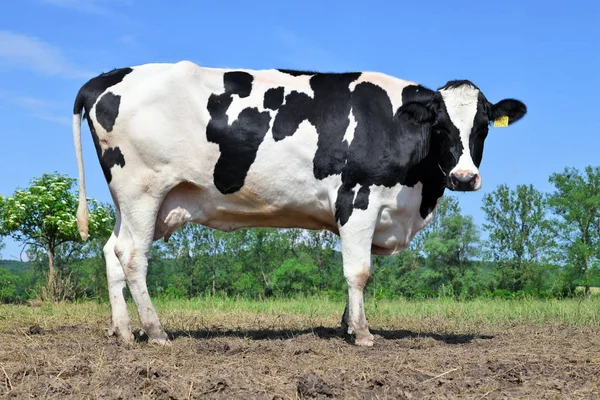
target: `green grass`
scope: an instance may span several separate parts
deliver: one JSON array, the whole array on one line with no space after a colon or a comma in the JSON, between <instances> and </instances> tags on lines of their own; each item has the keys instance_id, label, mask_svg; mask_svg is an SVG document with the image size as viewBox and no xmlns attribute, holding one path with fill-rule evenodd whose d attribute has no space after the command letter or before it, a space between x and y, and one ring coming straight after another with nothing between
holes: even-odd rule
<instances>
[{"instance_id":1,"label":"green grass","mask_svg":"<svg viewBox=\"0 0 600 400\"><path fill-rule=\"evenodd\" d=\"M520 299L516 300L482 299L463 301L442 298L425 300L367 300L366 311L372 329L402 329L422 331L454 332L458 333L487 331L527 324L563 326L600 326L600 298L596 297L589 300L572 299L560 300ZM322 325L334 327L338 324L345 305L344 302L317 296L287 299L252 300L239 298L215 297L206 297L184 300L154 299L154 304L165 327L172 330L227 329L304 329ZM64 325L91 324L108 325L110 313L109 304L90 301L76 304L43 304L37 307L22 305L0 305L0 329L30 326L34 324L47 328ZM129 303L133 326L139 326L134 305Z\"/></svg>"}]
</instances>

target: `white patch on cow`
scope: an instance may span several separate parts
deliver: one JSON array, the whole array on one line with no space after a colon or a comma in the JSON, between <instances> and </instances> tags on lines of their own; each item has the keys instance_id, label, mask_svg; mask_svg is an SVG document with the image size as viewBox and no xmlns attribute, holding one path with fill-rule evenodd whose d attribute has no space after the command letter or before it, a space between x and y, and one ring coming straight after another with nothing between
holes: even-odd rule
<instances>
[{"instance_id":1,"label":"white patch on cow","mask_svg":"<svg viewBox=\"0 0 600 400\"><path fill-rule=\"evenodd\" d=\"M262 71L255 71L256 77L271 87L275 87L282 86L286 88L286 95L295 90L296 91L305 93L312 97L314 96L314 92L311 87L310 81L313 75L302 75L294 76L290 74L281 72L277 70L266 70Z\"/></svg>"},{"instance_id":2,"label":"white patch on cow","mask_svg":"<svg viewBox=\"0 0 600 400\"><path fill-rule=\"evenodd\" d=\"M257 108L260 112L265 111L263 106L264 100L264 94L267 88L261 87L260 83L253 82L252 90L249 96L241 98L237 95L233 95L233 100L226 113L228 117L228 122L231 126L235 120L237 120L241 111L247 108Z\"/></svg>"},{"instance_id":3,"label":"white patch on cow","mask_svg":"<svg viewBox=\"0 0 600 400\"><path fill-rule=\"evenodd\" d=\"M444 102L451 121L458 129L460 133L460 137L463 147L463 151L459 159L458 163L451 172L460 171L475 174L479 174L478 168L474 164L470 153L469 138L472 130L477 109L479 90L476 89L469 85L463 85L456 88L446 89L440 90ZM477 190L481 185L481 179L478 179L477 186L473 189Z\"/></svg>"},{"instance_id":4,"label":"white patch on cow","mask_svg":"<svg viewBox=\"0 0 600 400\"><path fill-rule=\"evenodd\" d=\"M357 122L352 111L351 110L349 117L349 125L344 135L343 140L347 141L348 147L352 143L357 125Z\"/></svg>"},{"instance_id":5,"label":"white patch on cow","mask_svg":"<svg viewBox=\"0 0 600 400\"><path fill-rule=\"evenodd\" d=\"M390 255L398 253L407 247L416 234L426 226L431 218L432 214L428 215L425 219L420 216L420 208L422 200L422 183L419 182L412 187L397 185L391 188L380 186L371 186L371 192L372 196L381 202L381 210L377 224L373 240L373 252L380 255Z\"/></svg>"}]
</instances>

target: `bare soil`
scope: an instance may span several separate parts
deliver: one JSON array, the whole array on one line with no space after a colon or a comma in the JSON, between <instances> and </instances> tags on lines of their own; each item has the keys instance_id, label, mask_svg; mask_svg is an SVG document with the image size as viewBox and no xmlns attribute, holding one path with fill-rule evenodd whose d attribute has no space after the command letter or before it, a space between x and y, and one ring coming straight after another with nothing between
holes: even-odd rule
<instances>
[{"instance_id":1,"label":"bare soil","mask_svg":"<svg viewBox=\"0 0 600 400\"><path fill-rule=\"evenodd\" d=\"M38 325L11 328L0 332L0 397L13 398L200 399L295 399L300 398L391 399L452 398L481 399L529 398L533 399L600 398L600 328L521 325L505 328L487 328L485 332L474 334L460 334L399 330L373 330L377 338L374 348L363 348L349 344L335 327L317 327L306 329L281 329L274 325L266 329L249 329L219 326L192 331L170 331L172 347L149 346L142 335L134 345L120 345L116 339L105 337L106 321L99 319L74 325L43 327Z\"/></svg>"}]
</instances>

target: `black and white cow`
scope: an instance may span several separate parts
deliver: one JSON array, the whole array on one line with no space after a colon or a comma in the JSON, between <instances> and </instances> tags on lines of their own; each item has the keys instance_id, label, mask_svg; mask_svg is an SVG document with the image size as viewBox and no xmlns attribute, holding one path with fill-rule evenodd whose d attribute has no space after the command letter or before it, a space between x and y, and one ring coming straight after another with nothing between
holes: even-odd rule
<instances>
[{"instance_id":1,"label":"black and white cow","mask_svg":"<svg viewBox=\"0 0 600 400\"><path fill-rule=\"evenodd\" d=\"M150 64L114 70L89 80L79 91L74 105L73 130L80 180L80 201L77 217L81 236L85 239L89 233L81 143L81 114L84 109L102 168L118 213L114 232L104 248L112 316L111 330L127 342L132 339L124 295L125 284L129 286L142 324L152 343L168 344L168 339L151 302L146 285L147 260L152 241L168 237L188 221L225 231L248 227L327 229L341 236L344 274L348 287L348 303L341 323L358 345L373 345L363 307L363 291L371 273L371 254L390 255L405 249L415 234L426 226L444 189L471 191L481 188L479 168L490 121L499 120L513 124L527 112L524 103L509 98L492 105L475 85L468 81L452 81L436 91L380 73L321 73L286 70L235 70L204 68L186 61L173 64Z\"/></svg>"}]
</instances>

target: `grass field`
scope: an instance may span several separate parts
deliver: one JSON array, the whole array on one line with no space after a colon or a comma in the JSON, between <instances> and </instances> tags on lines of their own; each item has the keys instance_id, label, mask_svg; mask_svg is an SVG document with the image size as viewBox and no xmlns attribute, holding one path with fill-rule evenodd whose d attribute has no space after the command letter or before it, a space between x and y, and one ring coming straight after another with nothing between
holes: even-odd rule
<instances>
[{"instance_id":1,"label":"grass field","mask_svg":"<svg viewBox=\"0 0 600 400\"><path fill-rule=\"evenodd\" d=\"M366 310L371 328L377 339L374 348L359 348L347 343L337 329L344 303L319 297L260 301L217 297L188 300L155 300L157 311L174 345L165 348L150 346L141 339L132 346L122 346L115 339L104 337L110 314L108 305L94 302L76 304L0 305L0 393L15 397L88 398L374 398L598 398L600 379L600 297L589 300L487 299L460 301L448 299L367 301ZM140 327L131 305L132 327Z\"/></svg>"},{"instance_id":2,"label":"grass field","mask_svg":"<svg viewBox=\"0 0 600 400\"><path fill-rule=\"evenodd\" d=\"M402 326L416 329L420 327L441 329L464 333L502 326L507 327L523 324L544 324L558 326L579 326L600 327L600 297L594 297L590 300L574 299L559 300L525 299L512 300L484 299L461 301L444 298L414 301L404 300L367 300L365 307L368 318L372 327L388 328ZM246 328L250 327L259 329L286 323L279 328L307 328L313 326L334 326L339 322L345 303L320 297L312 297L285 299L254 300L220 297L208 297L188 300L155 299L154 303L166 330L195 330L205 328L209 325ZM61 325L84 323L94 319L106 320L110 314L108 303L89 302L75 304L42 304L36 308L26 305L0 305L0 329L36 324L42 327L49 328ZM130 303L129 308L133 325L138 323L134 305Z\"/></svg>"}]
</instances>

